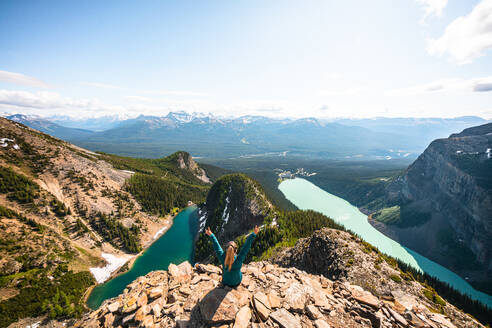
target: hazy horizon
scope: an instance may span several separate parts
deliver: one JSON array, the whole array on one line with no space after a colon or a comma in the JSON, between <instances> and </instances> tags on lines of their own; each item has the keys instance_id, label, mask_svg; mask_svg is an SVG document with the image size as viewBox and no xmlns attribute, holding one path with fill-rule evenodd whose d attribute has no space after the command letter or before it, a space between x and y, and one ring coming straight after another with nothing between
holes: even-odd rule
<instances>
[{"instance_id":1,"label":"hazy horizon","mask_svg":"<svg viewBox=\"0 0 492 328\"><path fill-rule=\"evenodd\" d=\"M89 116L81 116L76 114L70 115L70 113L56 114L31 114L27 112L15 111L0 113L0 116L22 115L49 120L66 118L72 121L93 120L108 118L120 120L133 119L143 116L146 117L165 117L171 114L182 114L194 115L198 117L214 117L220 119L236 119L246 117L259 117L276 120L291 120L308 119L312 118L325 121L352 120L383 120L381 119L395 120L402 119L428 120L439 119L452 120L464 118L479 118L485 121L492 121L492 117L488 118L478 115L465 115L448 117L426 116L393 116L372 116L366 117L344 116L335 117L315 116L272 116L260 114L245 114L239 113L226 115L216 114L209 112L200 112L174 111L152 114L140 113L124 114L108 114Z\"/></svg>"},{"instance_id":2,"label":"hazy horizon","mask_svg":"<svg viewBox=\"0 0 492 328\"><path fill-rule=\"evenodd\" d=\"M343 2L325 1L298 2L294 1L270 2L258 1L210 2L198 3L192 1L166 2L145 1L136 3L130 2L3 1L0 6L0 112L17 112L42 116L69 115L80 117L102 116L118 114L134 117L140 114L162 116L171 111L210 112L218 116L258 115L272 117L370 118L375 117L446 117L476 116L492 119L492 0L455 1L441 0L418 0L366 2L352 0Z\"/></svg>"}]
</instances>

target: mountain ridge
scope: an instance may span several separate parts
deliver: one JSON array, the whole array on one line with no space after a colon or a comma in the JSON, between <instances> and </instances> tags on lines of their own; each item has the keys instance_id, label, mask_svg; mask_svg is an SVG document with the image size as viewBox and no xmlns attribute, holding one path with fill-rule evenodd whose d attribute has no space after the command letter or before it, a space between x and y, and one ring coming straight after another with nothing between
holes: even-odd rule
<instances>
[{"instance_id":1,"label":"mountain ridge","mask_svg":"<svg viewBox=\"0 0 492 328\"><path fill-rule=\"evenodd\" d=\"M221 158L236 156L267 154L287 151L290 156L304 156L324 158L358 158L362 156L368 159L400 158L421 152L427 143L440 136L446 135L458 129L478 124L485 121L477 117L465 117L453 119L391 119L379 118L372 120L357 119L287 118L272 118L248 115L234 118L218 117L211 114L176 112L171 112L164 116L143 115L121 121L117 124L108 125L108 129L91 133L82 137L79 132L73 130L73 136L67 135L70 130L62 131L64 138L81 146L95 151L114 152L124 156L158 157L170 154L178 150L185 150L197 156ZM392 129L387 120L399 123ZM36 123L24 120L27 125ZM211 148L210 143L218 146Z\"/></svg>"},{"instance_id":2,"label":"mountain ridge","mask_svg":"<svg viewBox=\"0 0 492 328\"><path fill-rule=\"evenodd\" d=\"M449 138L435 140L429 146L407 170L388 184L383 198L367 206L376 208L372 212L370 223L380 231L428 257L448 267L470 281L476 288L491 292L490 287L492 272L492 257L491 250L492 222L489 217L492 212L492 164L490 153L492 146L492 123L470 128L460 133L451 134Z\"/></svg>"},{"instance_id":3,"label":"mountain ridge","mask_svg":"<svg viewBox=\"0 0 492 328\"><path fill-rule=\"evenodd\" d=\"M159 234L168 229L177 210L186 206L190 200L198 204L204 200L211 182L205 171L186 152L179 152L170 157L153 160L124 158L107 154L97 154L5 118L0 119L0 327L4 327L21 318L46 313L53 318L79 315L83 311L82 296L95 281L88 269L110 270L100 266L106 264L108 256L125 262L152 243ZM151 196L146 192L150 189L154 192Z\"/></svg>"},{"instance_id":4,"label":"mountain ridge","mask_svg":"<svg viewBox=\"0 0 492 328\"><path fill-rule=\"evenodd\" d=\"M21 114L17 114L13 115L10 115L5 118L28 126L32 128L57 137L61 139L80 138L84 138L94 133L93 131L85 129L79 128L72 128L63 126L38 116L29 116Z\"/></svg>"}]
</instances>

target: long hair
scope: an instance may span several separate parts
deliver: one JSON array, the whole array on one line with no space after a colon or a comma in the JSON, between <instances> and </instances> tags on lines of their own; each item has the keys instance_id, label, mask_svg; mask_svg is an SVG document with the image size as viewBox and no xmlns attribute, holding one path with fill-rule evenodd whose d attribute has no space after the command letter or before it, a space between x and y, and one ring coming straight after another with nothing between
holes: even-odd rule
<instances>
[{"instance_id":1,"label":"long hair","mask_svg":"<svg viewBox=\"0 0 492 328\"><path fill-rule=\"evenodd\" d=\"M226 253L225 259L224 262L224 267L229 271L230 271L234 262L234 258L237 246L235 243L235 242L232 241L228 243L228 247Z\"/></svg>"}]
</instances>

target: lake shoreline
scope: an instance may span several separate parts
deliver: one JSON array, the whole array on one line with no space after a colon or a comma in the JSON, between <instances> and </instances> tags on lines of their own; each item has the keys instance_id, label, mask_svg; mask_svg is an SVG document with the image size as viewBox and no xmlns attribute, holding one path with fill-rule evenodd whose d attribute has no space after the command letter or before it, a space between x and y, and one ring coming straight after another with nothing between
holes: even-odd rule
<instances>
[{"instance_id":1,"label":"lake shoreline","mask_svg":"<svg viewBox=\"0 0 492 328\"><path fill-rule=\"evenodd\" d=\"M118 275L126 272L132 269L135 262L138 257L140 256L157 241L165 235L171 228L174 223L174 220L176 216L177 216L179 212L178 213L174 215L170 214L169 213L165 220L168 220L168 225L165 226L160 229L166 229L155 238L146 244L142 250L137 254L136 254L126 263L128 267L125 271L119 273ZM111 277L110 279L114 278L115 277Z\"/></svg>"},{"instance_id":2,"label":"lake shoreline","mask_svg":"<svg viewBox=\"0 0 492 328\"><path fill-rule=\"evenodd\" d=\"M298 178L283 181L278 187L285 197L300 209L305 210L314 210L326 215L345 227L379 249L383 253L385 253L415 268L435 277L441 281L447 283L456 290L490 307L492 306L492 296L475 289L472 285L450 270L418 253L400 244L394 240L384 235L370 224L367 215L363 214L358 208L347 201L328 192L322 189L306 179Z\"/></svg>"},{"instance_id":3,"label":"lake shoreline","mask_svg":"<svg viewBox=\"0 0 492 328\"><path fill-rule=\"evenodd\" d=\"M160 229L166 229L161 233L157 237L150 241L145 244L143 249L137 254L127 254L131 256L129 260L118 269L111 273L108 279L103 282L104 283L121 275L131 270L137 258L140 256L160 238L164 236L166 233L172 226L174 222L174 218L178 215L177 214L173 215L169 214L166 218L169 224ZM101 283L97 283L91 287L93 288ZM123 270L121 269L126 268Z\"/></svg>"},{"instance_id":4,"label":"lake shoreline","mask_svg":"<svg viewBox=\"0 0 492 328\"><path fill-rule=\"evenodd\" d=\"M190 206L183 209L176 215L167 218L169 223L164 227L168 227L158 235L156 232L156 238L145 245L145 249L135 255L118 270L112 273L110 277L104 283L93 285L87 293L85 300L86 306L92 309L99 307L106 299L115 297L122 292L129 283L140 276L155 270L167 270L168 261L176 262L184 257L184 260L190 260L190 255L186 252L189 248L190 254L195 242L192 238L188 243L190 232L189 226L195 224L193 216L197 208L196 206ZM163 252L163 249L172 249L177 243L183 241L185 246L172 252ZM177 221L176 218L181 215L185 216ZM185 251L186 257L183 253Z\"/></svg>"},{"instance_id":5,"label":"lake shoreline","mask_svg":"<svg viewBox=\"0 0 492 328\"><path fill-rule=\"evenodd\" d=\"M401 238L402 234L406 233L407 229L392 228L383 222L380 222L370 216L369 215L368 220L369 224L377 230L389 238L395 240L403 246L413 250L424 256L432 261L437 263L441 265L447 269L451 271L463 279L468 283L476 290L483 293L490 295L490 290L485 290L481 289L488 284L483 283L486 278L482 275L473 271L463 272L458 269L441 264L439 258L432 254L428 255L425 250L418 248ZM414 234L414 236L418 236L418 234Z\"/></svg>"},{"instance_id":6,"label":"lake shoreline","mask_svg":"<svg viewBox=\"0 0 492 328\"><path fill-rule=\"evenodd\" d=\"M147 243L144 247L139 253L135 254L126 254L133 256L129 260L118 269L114 271L110 274L109 278L104 281L104 283L113 279L131 270L137 258L143 254L148 248L160 238L164 236L166 233L172 226L174 222L174 219L177 215L168 214L166 218L169 224L160 229L166 228L158 237ZM90 286L84 293L83 298L82 296L83 304L89 309L91 308L87 306L87 302L94 288L103 283L96 282L96 283ZM126 268L123 270L121 269Z\"/></svg>"}]
</instances>

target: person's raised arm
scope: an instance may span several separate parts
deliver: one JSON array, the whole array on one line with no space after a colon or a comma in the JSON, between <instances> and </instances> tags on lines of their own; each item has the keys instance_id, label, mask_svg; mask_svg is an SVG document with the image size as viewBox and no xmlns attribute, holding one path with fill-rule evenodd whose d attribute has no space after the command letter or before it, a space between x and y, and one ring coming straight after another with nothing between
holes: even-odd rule
<instances>
[{"instance_id":1,"label":"person's raised arm","mask_svg":"<svg viewBox=\"0 0 492 328\"><path fill-rule=\"evenodd\" d=\"M205 231L205 235L206 234L211 238L213 246L214 249L220 262L223 262L224 260L224 252L220 245L218 241L208 226Z\"/></svg>"},{"instance_id":2,"label":"person's raised arm","mask_svg":"<svg viewBox=\"0 0 492 328\"><path fill-rule=\"evenodd\" d=\"M259 231L259 230L258 226L255 226L254 231L248 236L246 241L242 247L235 261L235 262L242 263L244 260L251 247L252 243Z\"/></svg>"}]
</instances>

